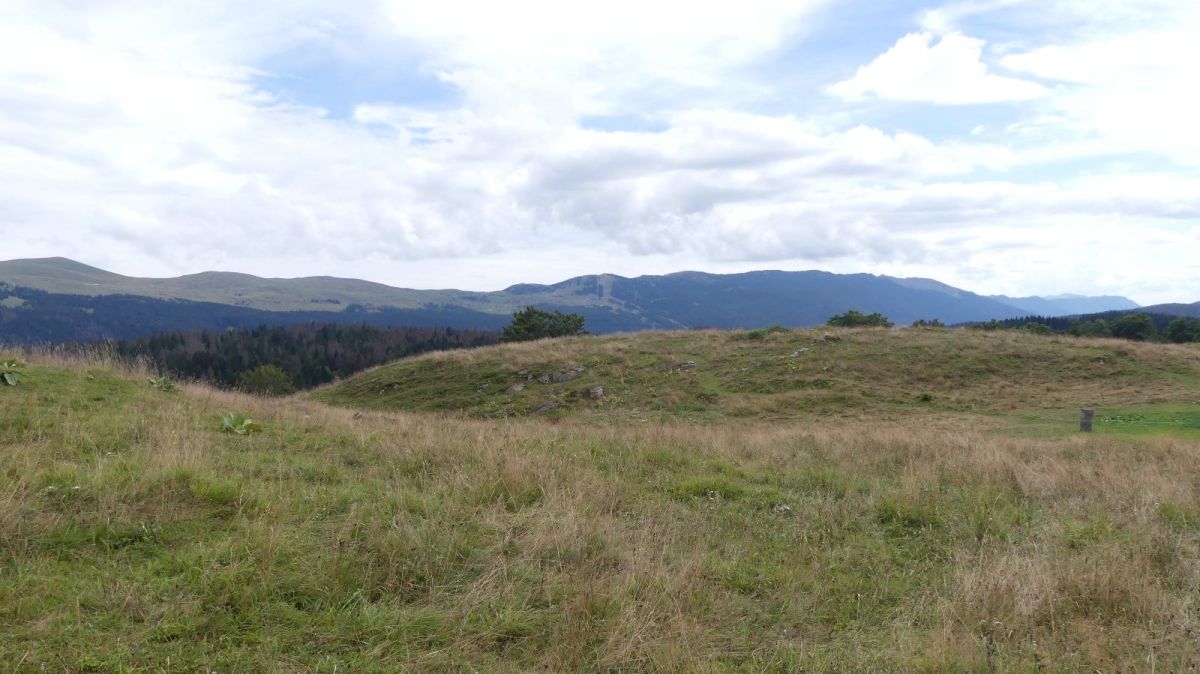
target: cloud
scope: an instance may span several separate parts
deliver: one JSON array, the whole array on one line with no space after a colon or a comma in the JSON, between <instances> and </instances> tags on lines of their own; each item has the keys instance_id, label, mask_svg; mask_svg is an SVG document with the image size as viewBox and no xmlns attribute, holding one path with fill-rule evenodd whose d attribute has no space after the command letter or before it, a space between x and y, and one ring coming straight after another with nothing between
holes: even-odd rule
<instances>
[{"instance_id":1,"label":"cloud","mask_svg":"<svg viewBox=\"0 0 1200 674\"><path fill-rule=\"evenodd\" d=\"M1049 91L1038 83L991 73L981 59L985 42L956 32L943 35L935 44L933 35L926 33L911 33L903 37L889 50L858 69L854 76L830 86L827 92L848 100L859 100L872 96L888 100L920 102L954 105L1028 101L1046 96Z\"/></svg>"},{"instance_id":2,"label":"cloud","mask_svg":"<svg viewBox=\"0 0 1200 674\"><path fill-rule=\"evenodd\" d=\"M1055 174L1055 164L1123 148L1154 147L1186 159L1183 118L1147 130L1110 123L1087 106L1135 90L1138 72L1162 65L1151 49L1132 59L1118 86L1084 65L1117 34L1089 33L1062 44L1006 45L997 63L1054 87L998 75L983 63L983 41L960 33L908 35L826 98L772 79L834 8L826 3L756 0L701 10L683 2L550 3L264 2L55 4L15 1L0 8L0 224L10 256L63 254L132 273L161 274L225 268L271 275L341 274L412 286L500 287L516 281L552 281L583 272L645 273L694 268L729 271L766 267L811 267L931 276L1010 293L1085 291L1093 281L1104 291L1188 292L1159 260L1177 260L1197 241L1199 177L1163 167ZM344 100L344 115L278 92L278 72L298 57L309 63L339 62L347 73L412 72L456 90L448 100L424 101L399 85L377 88L364 100ZM957 136L912 128L911 118L865 115L840 97L1013 104L1013 125L987 118L982 132ZM1048 264L1055 256L1078 262L1081 250L1108 264L1117 251L1156 273L1140 279ZM629 130L591 128L587 118L625 115L652 122ZM1166 102L1165 83L1187 65L1167 66L1144 94ZM1001 3L975 3L954 15L955 23L973 21ZM888 42L910 27L889 26ZM1036 252L1005 256L1016 245Z\"/></svg>"},{"instance_id":3,"label":"cloud","mask_svg":"<svg viewBox=\"0 0 1200 674\"><path fill-rule=\"evenodd\" d=\"M1195 133L1196 120L1200 118L1200 94L1189 83L1194 77L1194 64L1200 61L1200 9L1181 5L1173 11L1163 11L1153 22L1144 17L1133 31L1105 23L1061 43L1010 53L1000 60L1010 70L1057 82L1054 95L1042 103L1052 113L1030 123L1026 128L1063 139L1081 138L1101 141L1110 153L1154 153L1190 166L1200 166L1200 135Z\"/></svg>"}]
</instances>

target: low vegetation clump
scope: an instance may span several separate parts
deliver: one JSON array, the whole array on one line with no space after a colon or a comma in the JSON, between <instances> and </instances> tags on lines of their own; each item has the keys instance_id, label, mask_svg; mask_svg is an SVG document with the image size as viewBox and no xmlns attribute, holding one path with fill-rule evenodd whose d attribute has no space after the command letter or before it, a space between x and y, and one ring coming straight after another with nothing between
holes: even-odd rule
<instances>
[{"instance_id":1,"label":"low vegetation clump","mask_svg":"<svg viewBox=\"0 0 1200 674\"><path fill-rule=\"evenodd\" d=\"M887 317L878 312L867 314L854 310L850 310L842 314L838 314L829 318L826 324L831 327L844 327L848 328L863 327L874 327L891 328L894 324Z\"/></svg>"},{"instance_id":2,"label":"low vegetation clump","mask_svg":"<svg viewBox=\"0 0 1200 674\"><path fill-rule=\"evenodd\" d=\"M430 356L398 364L409 379L436 369L445 388L422 393L457 400L495 371L533 386L593 386L598 372L611 387L557 416L498 420L336 408L303 398L266 398L182 384L169 396L143 384L148 374L112 365L33 356L21 385L0 396L0 659L11 671L468 671L511 672L1188 671L1199 659L1195 589L1200 583L1200 352L1185 347L1001 333L861 330L776 332L756 341L714 332L557 340ZM631 393L630 383L670 396L700 386L720 398L736 383L766 387L820 373L843 400L823 399L806 418L786 417L764 404L699 425L664 406L655 424L584 413ZM1107 390L1092 434L1077 433L1076 399ZM949 405L953 385L993 374L996 379ZM1015 404L1035 394L1057 402L1058 412ZM879 401L896 387L904 403Z\"/></svg>"},{"instance_id":3,"label":"low vegetation clump","mask_svg":"<svg viewBox=\"0 0 1200 674\"><path fill-rule=\"evenodd\" d=\"M175 383L169 377L163 376L153 376L148 378L149 385L159 391L164 392L173 392L175 389Z\"/></svg>"},{"instance_id":4,"label":"low vegetation clump","mask_svg":"<svg viewBox=\"0 0 1200 674\"><path fill-rule=\"evenodd\" d=\"M237 412L235 413L227 413L222 418L222 423L221 427L223 432L246 436L261 430L260 425L252 420L246 413Z\"/></svg>"},{"instance_id":5,"label":"low vegetation clump","mask_svg":"<svg viewBox=\"0 0 1200 674\"><path fill-rule=\"evenodd\" d=\"M0 361L0 384L8 386L15 386L19 384L24 373L23 367L20 362L15 359L5 359Z\"/></svg>"},{"instance_id":6,"label":"low vegetation clump","mask_svg":"<svg viewBox=\"0 0 1200 674\"><path fill-rule=\"evenodd\" d=\"M578 335L583 334L585 327L585 318L579 314L544 310L530 306L514 313L511 323L500 332L500 342L517 342Z\"/></svg>"},{"instance_id":7,"label":"low vegetation clump","mask_svg":"<svg viewBox=\"0 0 1200 674\"><path fill-rule=\"evenodd\" d=\"M259 366L240 375L238 382L238 389L244 392L256 395L269 396L285 396L294 393L296 389L290 377L276 365L269 364Z\"/></svg>"}]
</instances>

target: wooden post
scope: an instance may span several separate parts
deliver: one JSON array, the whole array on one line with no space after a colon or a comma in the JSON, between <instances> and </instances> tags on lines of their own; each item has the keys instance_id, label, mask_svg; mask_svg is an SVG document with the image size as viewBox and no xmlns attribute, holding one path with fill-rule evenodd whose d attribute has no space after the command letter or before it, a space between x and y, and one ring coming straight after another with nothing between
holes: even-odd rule
<instances>
[{"instance_id":1,"label":"wooden post","mask_svg":"<svg viewBox=\"0 0 1200 674\"><path fill-rule=\"evenodd\" d=\"M1093 429L1094 409L1082 409L1080 416L1080 432L1092 432Z\"/></svg>"}]
</instances>

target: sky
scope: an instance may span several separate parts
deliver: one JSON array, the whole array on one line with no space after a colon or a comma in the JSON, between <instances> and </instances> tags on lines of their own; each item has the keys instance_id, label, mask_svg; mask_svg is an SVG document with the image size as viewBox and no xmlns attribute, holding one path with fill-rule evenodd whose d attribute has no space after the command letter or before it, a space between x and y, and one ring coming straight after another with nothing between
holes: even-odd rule
<instances>
[{"instance_id":1,"label":"sky","mask_svg":"<svg viewBox=\"0 0 1200 674\"><path fill-rule=\"evenodd\" d=\"M986 294L1122 294L1142 303L1200 300L1200 82L1200 4L1190 0L961 0L948 3L804 0L609 0L605 2L345 0L172 1L5 0L0 10L0 258L63 256L129 275L170 276L207 270L241 271L266 276L347 275L406 287L486 290L604 272L630 276L688 270L808 269L928 277Z\"/></svg>"}]
</instances>

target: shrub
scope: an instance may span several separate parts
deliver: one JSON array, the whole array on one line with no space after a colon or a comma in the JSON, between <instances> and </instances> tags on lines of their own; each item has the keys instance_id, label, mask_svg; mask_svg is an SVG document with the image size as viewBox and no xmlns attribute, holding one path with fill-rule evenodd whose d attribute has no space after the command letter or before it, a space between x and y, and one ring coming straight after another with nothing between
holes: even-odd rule
<instances>
[{"instance_id":1,"label":"shrub","mask_svg":"<svg viewBox=\"0 0 1200 674\"><path fill-rule=\"evenodd\" d=\"M766 338L768 335L789 332L789 330L781 325L776 324L769 327L752 330L746 333L743 338L754 341L760 341Z\"/></svg>"},{"instance_id":2,"label":"shrub","mask_svg":"<svg viewBox=\"0 0 1200 674\"><path fill-rule=\"evenodd\" d=\"M16 386L20 381L24 374L21 364L15 359L0 360L0 382L8 386Z\"/></svg>"},{"instance_id":3,"label":"shrub","mask_svg":"<svg viewBox=\"0 0 1200 674\"><path fill-rule=\"evenodd\" d=\"M255 422L247 415L239 412L226 414L222 419L222 431L226 433L231 433L239 435L248 435L261 430L260 425Z\"/></svg>"},{"instance_id":4,"label":"shrub","mask_svg":"<svg viewBox=\"0 0 1200 674\"><path fill-rule=\"evenodd\" d=\"M239 376L238 387L242 391L256 395L269 396L278 396L289 395L295 392L295 387L290 377L282 369L275 365L267 364L243 373Z\"/></svg>"},{"instance_id":5,"label":"shrub","mask_svg":"<svg viewBox=\"0 0 1200 674\"><path fill-rule=\"evenodd\" d=\"M1036 321L1030 321L1021 326L1021 330L1038 335L1049 335L1053 333L1050 326L1044 323Z\"/></svg>"},{"instance_id":6,"label":"shrub","mask_svg":"<svg viewBox=\"0 0 1200 674\"><path fill-rule=\"evenodd\" d=\"M940 320L935 318L930 320L920 319L917 320L912 323L912 327L917 328L941 328L945 326Z\"/></svg>"},{"instance_id":7,"label":"shrub","mask_svg":"<svg viewBox=\"0 0 1200 674\"><path fill-rule=\"evenodd\" d=\"M585 326L585 318L579 314L556 311L546 311L531 306L527 307L513 314L513 321L502 330L500 337L501 342L516 342L583 334Z\"/></svg>"},{"instance_id":8,"label":"shrub","mask_svg":"<svg viewBox=\"0 0 1200 674\"><path fill-rule=\"evenodd\" d=\"M175 384L170 378L163 376L158 377L152 377L148 379L150 385L157 390L164 392L170 392L175 390Z\"/></svg>"},{"instance_id":9,"label":"shrub","mask_svg":"<svg viewBox=\"0 0 1200 674\"><path fill-rule=\"evenodd\" d=\"M836 315L828 319L827 325L833 327L880 327L889 328L894 325L887 317L880 313L876 312L868 315L855 310L850 310L843 314Z\"/></svg>"}]
</instances>

